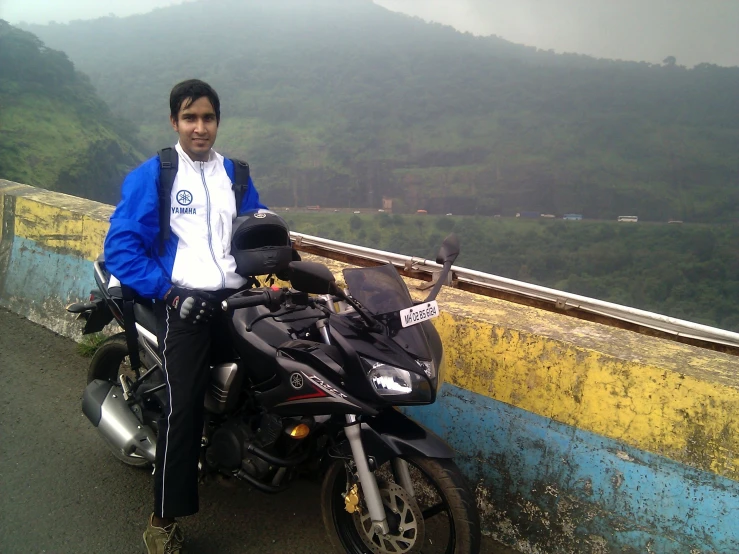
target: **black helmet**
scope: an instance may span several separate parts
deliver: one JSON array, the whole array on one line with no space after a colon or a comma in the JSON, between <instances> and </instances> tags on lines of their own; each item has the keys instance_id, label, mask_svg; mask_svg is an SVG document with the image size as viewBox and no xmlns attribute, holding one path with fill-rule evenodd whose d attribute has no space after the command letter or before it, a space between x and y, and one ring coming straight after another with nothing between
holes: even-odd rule
<instances>
[{"instance_id":1,"label":"black helmet","mask_svg":"<svg viewBox=\"0 0 739 554\"><path fill-rule=\"evenodd\" d=\"M250 276L276 273L287 269L289 264L292 260L292 250L288 225L281 217L272 211L261 209L248 212L236 219L233 224L231 247L231 253L235 260L238 274L245 277Z\"/></svg>"}]
</instances>

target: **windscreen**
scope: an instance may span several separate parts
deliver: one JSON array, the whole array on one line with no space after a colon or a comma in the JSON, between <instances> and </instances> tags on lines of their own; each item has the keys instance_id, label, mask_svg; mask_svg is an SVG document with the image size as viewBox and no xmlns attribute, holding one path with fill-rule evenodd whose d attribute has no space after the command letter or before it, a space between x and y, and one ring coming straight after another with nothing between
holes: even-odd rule
<instances>
[{"instance_id":1,"label":"windscreen","mask_svg":"<svg viewBox=\"0 0 739 554\"><path fill-rule=\"evenodd\" d=\"M396 312L413 306L413 301L404 282L392 264L368 268L349 268L342 271L350 294L364 307L374 315L378 316L382 315L387 316L384 320L390 324L391 334L396 343L417 358L429 360L431 356L426 335L424 330L425 324L401 328Z\"/></svg>"},{"instance_id":2,"label":"windscreen","mask_svg":"<svg viewBox=\"0 0 739 554\"><path fill-rule=\"evenodd\" d=\"M401 310L412 306L413 302L402 279L391 264L367 268L352 268L343 270L344 277L351 295L373 314L384 314Z\"/></svg>"}]
</instances>

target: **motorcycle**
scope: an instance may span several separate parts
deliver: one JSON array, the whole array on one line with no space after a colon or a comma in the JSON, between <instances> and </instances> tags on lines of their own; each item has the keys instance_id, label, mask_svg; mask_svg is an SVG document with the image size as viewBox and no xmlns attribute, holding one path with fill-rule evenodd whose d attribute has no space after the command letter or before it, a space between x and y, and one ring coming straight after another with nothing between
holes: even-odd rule
<instances>
[{"instance_id":1,"label":"motorcycle","mask_svg":"<svg viewBox=\"0 0 739 554\"><path fill-rule=\"evenodd\" d=\"M226 313L232 347L221 353L226 360L212 365L205 403L206 412L200 467L202 474L216 472L241 479L260 491L277 494L302 475L322 475L320 506L326 530L336 552L358 554L411 554L415 553L476 554L480 548L480 522L474 495L453 460L454 451L438 437L406 416L398 407L434 403L444 366L442 343L430 320L439 314L436 297L459 252L459 242L453 234L443 242L436 261L444 266L426 300L414 303L403 280L391 264L343 270L346 290L338 286L330 269L319 263L300 261L290 262L290 288L254 286L225 299L221 307ZM131 466L148 467L155 461L157 422L165 410L165 384L157 346L156 323L150 303L142 300L133 304L142 370L131 368L127 338L123 332L105 340L92 358L81 408L118 459ZM93 264L97 288L88 302L71 305L68 310L85 320L84 334L100 331L114 319L124 328L124 302L101 258Z\"/></svg>"}]
</instances>

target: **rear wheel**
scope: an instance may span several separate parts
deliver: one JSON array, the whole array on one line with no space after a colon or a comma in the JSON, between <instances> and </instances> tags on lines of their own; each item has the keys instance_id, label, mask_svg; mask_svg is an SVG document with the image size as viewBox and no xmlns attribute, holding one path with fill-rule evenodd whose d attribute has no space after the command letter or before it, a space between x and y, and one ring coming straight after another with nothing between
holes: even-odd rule
<instances>
[{"instance_id":1,"label":"rear wheel","mask_svg":"<svg viewBox=\"0 0 739 554\"><path fill-rule=\"evenodd\" d=\"M389 462L375 471L391 533L386 536L379 536L373 532L369 515L361 497L361 486L358 487L359 505L354 513L347 513L345 495L351 495L355 479L343 460L338 461L328 470L322 486L321 503L324 522L331 541L337 552L357 554L478 554L480 547L480 525L475 500L461 473L452 460L417 457L407 457L414 494L402 488Z\"/></svg>"},{"instance_id":2,"label":"rear wheel","mask_svg":"<svg viewBox=\"0 0 739 554\"><path fill-rule=\"evenodd\" d=\"M88 384L97 379L104 380L121 389L120 376L124 375L135 382L136 377L130 363L128 347L124 333L120 333L109 338L98 348L91 361L87 378ZM145 468L150 467L150 462L142 456L135 453L130 455L125 454L105 440L106 444L116 458L129 466ZM156 424L153 418L145 418L145 422L156 432ZM142 361L144 358L144 352L140 349L139 354Z\"/></svg>"}]
</instances>

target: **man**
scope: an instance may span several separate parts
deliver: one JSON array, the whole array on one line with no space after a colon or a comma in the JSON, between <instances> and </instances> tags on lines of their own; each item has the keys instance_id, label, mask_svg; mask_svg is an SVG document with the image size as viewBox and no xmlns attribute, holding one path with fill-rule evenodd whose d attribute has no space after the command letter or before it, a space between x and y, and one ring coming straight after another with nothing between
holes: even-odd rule
<instances>
[{"instance_id":1,"label":"man","mask_svg":"<svg viewBox=\"0 0 739 554\"><path fill-rule=\"evenodd\" d=\"M230 253L232 222L242 211L264 208L250 178L241 206L237 207L232 187L234 163L213 151L220 120L220 102L217 94L208 84L198 80L188 80L176 85L170 93L170 121L179 138L175 147L178 157L178 171L171 193L170 238L160 245L159 204L158 196L160 161L156 156L132 171L124 181L121 200L111 218L105 245L106 264L111 273L141 296L153 299L168 403L159 422L155 469L154 510L144 535L144 541L149 554L180 553L184 537L175 519L198 512L198 463L204 418L203 407L211 342L219 337L221 313L217 308L220 301L245 285L246 280L236 273L236 263Z\"/></svg>"}]
</instances>

